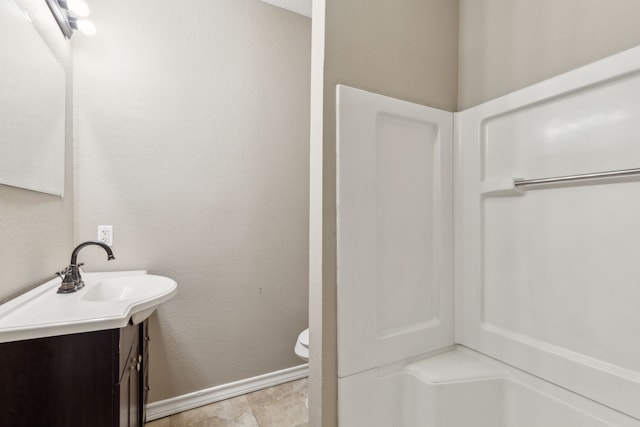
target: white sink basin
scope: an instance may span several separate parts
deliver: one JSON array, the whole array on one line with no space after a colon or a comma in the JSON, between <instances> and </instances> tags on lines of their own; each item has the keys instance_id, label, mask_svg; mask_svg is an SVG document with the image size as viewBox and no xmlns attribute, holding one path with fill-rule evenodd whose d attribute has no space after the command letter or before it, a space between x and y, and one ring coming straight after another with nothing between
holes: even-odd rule
<instances>
[{"instance_id":1,"label":"white sink basin","mask_svg":"<svg viewBox=\"0 0 640 427\"><path fill-rule=\"evenodd\" d=\"M142 322L161 304L172 298L177 292L177 283L170 278L148 274L144 271L127 271L123 272L93 273L81 273L86 286L76 292L68 294L57 294L61 279L54 279L0 306L0 342L4 342L125 327L130 321L136 324Z\"/></svg>"},{"instance_id":2,"label":"white sink basin","mask_svg":"<svg viewBox=\"0 0 640 427\"><path fill-rule=\"evenodd\" d=\"M104 302L132 300L153 298L155 295L164 293L169 291L176 286L175 281L166 277L151 275L133 276L106 279L98 282L89 288L82 294L81 299L86 301L97 302Z\"/></svg>"}]
</instances>

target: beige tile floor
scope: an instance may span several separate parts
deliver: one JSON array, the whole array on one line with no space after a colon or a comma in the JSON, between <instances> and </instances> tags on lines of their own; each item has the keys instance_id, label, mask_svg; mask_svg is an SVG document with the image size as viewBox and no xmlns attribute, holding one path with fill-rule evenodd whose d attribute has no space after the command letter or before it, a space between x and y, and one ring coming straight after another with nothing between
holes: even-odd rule
<instances>
[{"instance_id":1,"label":"beige tile floor","mask_svg":"<svg viewBox=\"0 0 640 427\"><path fill-rule=\"evenodd\" d=\"M308 427L308 410L305 405L305 400L307 396L307 379L298 380L218 402L147 423L145 427Z\"/></svg>"}]
</instances>

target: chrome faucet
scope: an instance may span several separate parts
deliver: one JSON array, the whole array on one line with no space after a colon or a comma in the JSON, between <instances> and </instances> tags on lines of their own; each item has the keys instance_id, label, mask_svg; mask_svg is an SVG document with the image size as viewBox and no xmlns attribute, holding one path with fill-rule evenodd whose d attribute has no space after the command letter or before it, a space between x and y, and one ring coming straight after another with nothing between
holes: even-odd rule
<instances>
[{"instance_id":1,"label":"chrome faucet","mask_svg":"<svg viewBox=\"0 0 640 427\"><path fill-rule=\"evenodd\" d=\"M103 242L93 241L88 241L78 245L73 251L71 258L70 265L60 272L55 274L62 278L62 282L57 292L60 293L72 293L84 287L84 282L82 279L79 268L84 263L78 263L77 258L79 251L86 246L95 245L102 247L106 251L108 256L107 260L113 260L115 257L110 247Z\"/></svg>"}]
</instances>

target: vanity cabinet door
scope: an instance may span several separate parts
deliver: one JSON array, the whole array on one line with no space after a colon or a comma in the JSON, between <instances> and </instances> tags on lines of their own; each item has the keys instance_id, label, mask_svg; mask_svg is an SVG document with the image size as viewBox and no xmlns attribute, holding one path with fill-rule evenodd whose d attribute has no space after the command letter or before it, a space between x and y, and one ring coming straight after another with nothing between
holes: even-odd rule
<instances>
[{"instance_id":1,"label":"vanity cabinet door","mask_svg":"<svg viewBox=\"0 0 640 427\"><path fill-rule=\"evenodd\" d=\"M140 365L137 340L129 355L128 362L125 366L120 379L119 389L120 397L120 427L138 427L140 423L139 405L140 393Z\"/></svg>"},{"instance_id":2,"label":"vanity cabinet door","mask_svg":"<svg viewBox=\"0 0 640 427\"><path fill-rule=\"evenodd\" d=\"M142 427L144 418L143 407L144 400L142 383L147 385L145 371L146 321L139 325L129 325L124 328L4 343L0 343L0 427Z\"/></svg>"},{"instance_id":3,"label":"vanity cabinet door","mask_svg":"<svg viewBox=\"0 0 640 427\"><path fill-rule=\"evenodd\" d=\"M23 427L113 427L118 413L118 402L114 402L113 387L118 380L118 330L109 330L4 343L0 344L0 426Z\"/></svg>"},{"instance_id":4,"label":"vanity cabinet door","mask_svg":"<svg viewBox=\"0 0 640 427\"><path fill-rule=\"evenodd\" d=\"M119 391L120 399L120 427L142 427L143 413L143 408L141 404L143 400L141 384L142 385L144 381L143 357L142 352L145 346L144 335L144 329L146 321L139 325L131 325L120 330L121 342L121 363L122 371L120 375Z\"/></svg>"}]
</instances>

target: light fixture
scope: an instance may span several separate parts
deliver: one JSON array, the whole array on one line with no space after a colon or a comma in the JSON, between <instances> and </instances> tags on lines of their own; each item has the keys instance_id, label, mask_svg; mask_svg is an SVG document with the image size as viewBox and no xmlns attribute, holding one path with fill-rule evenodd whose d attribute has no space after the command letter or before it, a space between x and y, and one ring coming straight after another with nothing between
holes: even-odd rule
<instances>
[{"instance_id":1,"label":"light fixture","mask_svg":"<svg viewBox=\"0 0 640 427\"><path fill-rule=\"evenodd\" d=\"M78 17L84 18L88 16L90 12L89 6L82 0L66 0L65 2L68 10L74 15Z\"/></svg>"},{"instance_id":2,"label":"light fixture","mask_svg":"<svg viewBox=\"0 0 640 427\"><path fill-rule=\"evenodd\" d=\"M75 29L87 35L94 35L96 32L96 28L92 21L85 19L81 19L89 15L90 10L87 4L82 0L46 0L49 7L61 30L66 38L70 39Z\"/></svg>"},{"instance_id":3,"label":"light fixture","mask_svg":"<svg viewBox=\"0 0 640 427\"><path fill-rule=\"evenodd\" d=\"M82 19L70 18L70 24L72 29L77 30L81 32L86 35L90 35L91 36L96 34L96 28L95 24L91 21L87 19Z\"/></svg>"}]
</instances>

